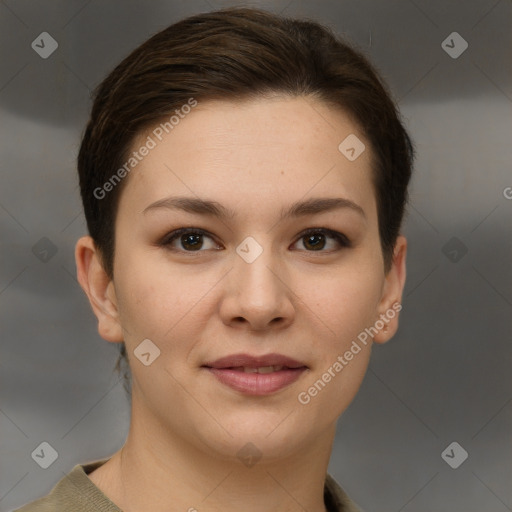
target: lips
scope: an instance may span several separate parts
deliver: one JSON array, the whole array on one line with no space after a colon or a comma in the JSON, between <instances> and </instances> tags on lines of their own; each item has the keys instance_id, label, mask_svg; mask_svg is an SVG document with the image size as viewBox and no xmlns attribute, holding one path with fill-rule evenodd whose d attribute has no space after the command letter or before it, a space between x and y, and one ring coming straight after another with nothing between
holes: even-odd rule
<instances>
[{"instance_id":1,"label":"lips","mask_svg":"<svg viewBox=\"0 0 512 512\"><path fill-rule=\"evenodd\" d=\"M279 354L273 353L260 356L253 356L241 353L242 354L233 354L204 364L203 366L211 368L244 370L245 369L268 369L261 373L268 373L270 367L282 367L286 369L307 368L306 365L292 358Z\"/></svg>"},{"instance_id":2,"label":"lips","mask_svg":"<svg viewBox=\"0 0 512 512\"><path fill-rule=\"evenodd\" d=\"M278 354L269 354L262 356L253 356L246 354L235 354L205 364L203 367L221 383L239 392L250 395L267 395L278 391L292 384L309 368L305 365L289 357Z\"/></svg>"}]
</instances>

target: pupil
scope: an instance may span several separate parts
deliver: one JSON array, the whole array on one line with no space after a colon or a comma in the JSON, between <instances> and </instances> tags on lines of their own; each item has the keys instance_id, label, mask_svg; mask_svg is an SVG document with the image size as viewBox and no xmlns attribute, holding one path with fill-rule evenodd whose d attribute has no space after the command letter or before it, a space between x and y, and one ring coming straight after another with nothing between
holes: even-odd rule
<instances>
[{"instance_id":1,"label":"pupil","mask_svg":"<svg viewBox=\"0 0 512 512\"><path fill-rule=\"evenodd\" d=\"M307 240L307 244L311 244L313 247L314 248L318 248L320 243L321 246L322 244L322 242L317 243L313 242L310 242L316 238L324 236L321 234L317 234L319 235L310 235Z\"/></svg>"},{"instance_id":2,"label":"pupil","mask_svg":"<svg viewBox=\"0 0 512 512\"><path fill-rule=\"evenodd\" d=\"M182 236L182 242L184 247L186 248L188 243L189 244L194 248L197 249L200 245L198 238L202 235L192 234L187 234Z\"/></svg>"}]
</instances>

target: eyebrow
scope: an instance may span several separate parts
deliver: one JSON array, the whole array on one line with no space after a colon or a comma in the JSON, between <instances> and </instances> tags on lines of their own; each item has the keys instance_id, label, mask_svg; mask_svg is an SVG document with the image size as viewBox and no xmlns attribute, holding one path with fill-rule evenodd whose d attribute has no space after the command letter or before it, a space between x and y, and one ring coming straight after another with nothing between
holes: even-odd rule
<instances>
[{"instance_id":1,"label":"eyebrow","mask_svg":"<svg viewBox=\"0 0 512 512\"><path fill-rule=\"evenodd\" d=\"M230 209L215 201L185 196L175 196L161 199L149 205L143 211L143 215L149 211L163 208L181 210L192 213L217 217L221 219L234 218L236 214L235 210ZM298 201L294 203L286 209L281 210L280 221L292 217L297 217L328 212L333 210L346 208L356 212L366 219L366 215L362 207L350 200L345 198L313 198L303 201Z\"/></svg>"}]
</instances>

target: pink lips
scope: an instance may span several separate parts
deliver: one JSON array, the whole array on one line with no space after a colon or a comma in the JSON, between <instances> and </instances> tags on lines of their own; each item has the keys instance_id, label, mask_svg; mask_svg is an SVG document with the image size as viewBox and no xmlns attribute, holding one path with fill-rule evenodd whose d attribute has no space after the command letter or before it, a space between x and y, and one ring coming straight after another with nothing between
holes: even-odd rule
<instances>
[{"instance_id":1,"label":"pink lips","mask_svg":"<svg viewBox=\"0 0 512 512\"><path fill-rule=\"evenodd\" d=\"M275 392L296 381L307 368L307 366L291 358L278 354L269 354L261 356L253 356L246 354L234 354L202 365L222 383L240 392L251 395L264 395ZM264 368L265 373L246 373L242 367L251 368ZM270 366L284 367L279 369L269 370Z\"/></svg>"}]
</instances>

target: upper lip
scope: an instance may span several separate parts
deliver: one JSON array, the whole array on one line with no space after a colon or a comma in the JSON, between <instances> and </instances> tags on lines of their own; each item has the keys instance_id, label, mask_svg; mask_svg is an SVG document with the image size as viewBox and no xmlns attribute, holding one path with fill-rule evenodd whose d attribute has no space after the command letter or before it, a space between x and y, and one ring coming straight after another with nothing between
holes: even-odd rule
<instances>
[{"instance_id":1,"label":"upper lip","mask_svg":"<svg viewBox=\"0 0 512 512\"><path fill-rule=\"evenodd\" d=\"M274 353L258 356L253 356L249 354L240 353L226 356L214 361L208 362L202 365L207 367L216 368L245 367L254 367L254 368L270 366L285 366L289 368L295 368L306 367L306 365L291 358L280 354Z\"/></svg>"}]
</instances>

